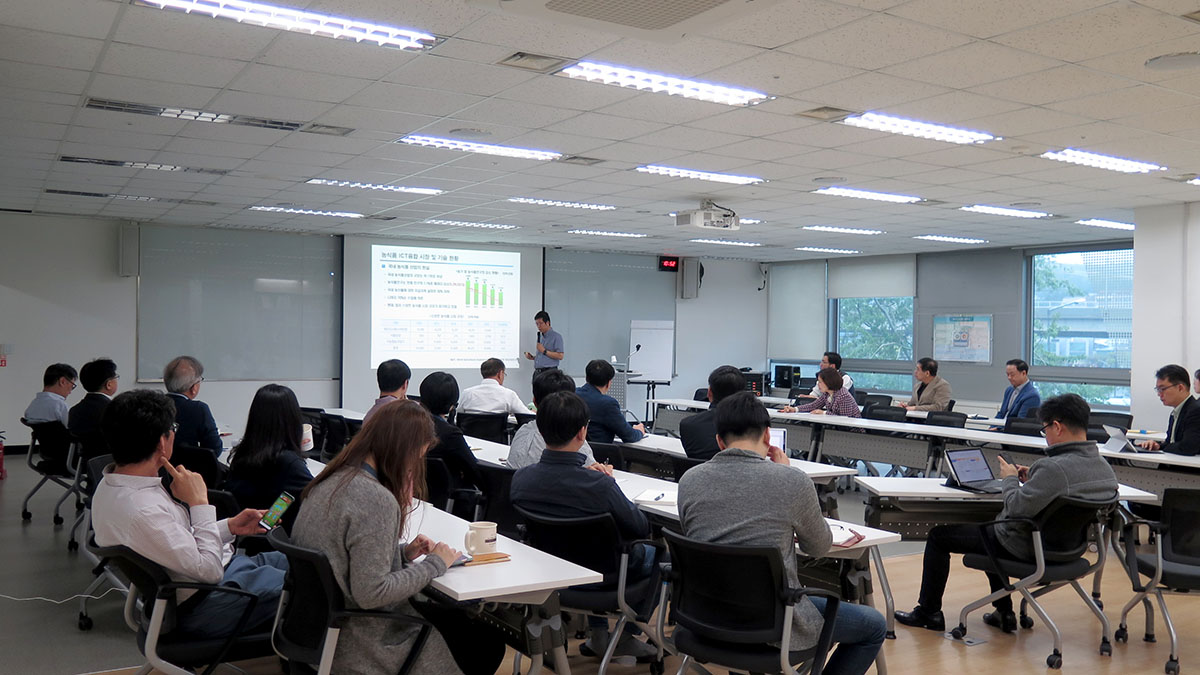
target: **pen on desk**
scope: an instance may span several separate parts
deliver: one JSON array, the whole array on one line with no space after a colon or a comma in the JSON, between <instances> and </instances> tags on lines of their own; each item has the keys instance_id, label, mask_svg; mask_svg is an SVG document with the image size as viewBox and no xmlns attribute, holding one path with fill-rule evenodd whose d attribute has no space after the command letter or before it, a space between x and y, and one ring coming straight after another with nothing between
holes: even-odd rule
<instances>
[{"instance_id":1,"label":"pen on desk","mask_svg":"<svg viewBox=\"0 0 1200 675\"><path fill-rule=\"evenodd\" d=\"M655 497L654 501L658 501L664 498L665 497L665 493L660 493L659 495Z\"/></svg>"}]
</instances>

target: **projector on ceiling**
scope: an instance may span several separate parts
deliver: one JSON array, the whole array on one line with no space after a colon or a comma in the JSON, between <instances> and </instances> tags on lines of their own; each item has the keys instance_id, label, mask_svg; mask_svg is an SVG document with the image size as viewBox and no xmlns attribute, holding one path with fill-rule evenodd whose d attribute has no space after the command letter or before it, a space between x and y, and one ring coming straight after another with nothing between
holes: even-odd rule
<instances>
[{"instance_id":1,"label":"projector on ceiling","mask_svg":"<svg viewBox=\"0 0 1200 675\"><path fill-rule=\"evenodd\" d=\"M740 224L736 213L730 210L716 206L713 202L707 200L701 203L701 208L696 210L678 211L675 216L675 226L689 226L698 228L731 231L740 229Z\"/></svg>"}]
</instances>

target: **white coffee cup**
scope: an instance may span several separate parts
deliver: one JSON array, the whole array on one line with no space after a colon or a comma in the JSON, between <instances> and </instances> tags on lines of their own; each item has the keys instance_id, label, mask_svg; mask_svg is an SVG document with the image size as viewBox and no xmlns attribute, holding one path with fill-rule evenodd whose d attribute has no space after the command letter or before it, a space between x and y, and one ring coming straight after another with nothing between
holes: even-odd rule
<instances>
[{"instance_id":1,"label":"white coffee cup","mask_svg":"<svg viewBox=\"0 0 1200 675\"><path fill-rule=\"evenodd\" d=\"M302 424L302 431L301 450L306 453L312 450L314 446L313 431L311 424Z\"/></svg>"},{"instance_id":2,"label":"white coffee cup","mask_svg":"<svg viewBox=\"0 0 1200 675\"><path fill-rule=\"evenodd\" d=\"M464 548L468 554L473 555L492 553L496 552L497 536L497 523L488 521L479 521L470 524L464 538Z\"/></svg>"}]
</instances>

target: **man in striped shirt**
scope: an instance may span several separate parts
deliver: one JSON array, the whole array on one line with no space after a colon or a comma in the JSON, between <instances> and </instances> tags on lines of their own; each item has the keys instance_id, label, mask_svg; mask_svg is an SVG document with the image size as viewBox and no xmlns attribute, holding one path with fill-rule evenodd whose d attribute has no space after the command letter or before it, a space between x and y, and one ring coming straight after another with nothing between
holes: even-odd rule
<instances>
[{"instance_id":1,"label":"man in striped shirt","mask_svg":"<svg viewBox=\"0 0 1200 675\"><path fill-rule=\"evenodd\" d=\"M817 398L811 402L801 406L786 406L781 412L812 412L816 414L828 414L852 417L861 417L861 411L853 396L844 385L843 375L835 368L827 367L818 372L817 385L820 392Z\"/></svg>"}]
</instances>

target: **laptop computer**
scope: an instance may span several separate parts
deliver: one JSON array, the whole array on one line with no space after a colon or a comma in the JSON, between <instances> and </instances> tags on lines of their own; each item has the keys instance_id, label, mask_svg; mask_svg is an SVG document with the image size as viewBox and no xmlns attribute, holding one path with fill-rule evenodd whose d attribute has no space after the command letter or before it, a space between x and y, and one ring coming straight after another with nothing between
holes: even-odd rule
<instances>
[{"instance_id":1,"label":"laptop computer","mask_svg":"<svg viewBox=\"0 0 1200 675\"><path fill-rule=\"evenodd\" d=\"M982 451L978 449L946 450L947 465L950 475L944 485L977 493L998 494L1002 491L1002 482L995 477Z\"/></svg>"},{"instance_id":2,"label":"laptop computer","mask_svg":"<svg viewBox=\"0 0 1200 675\"><path fill-rule=\"evenodd\" d=\"M1152 453L1162 451L1156 450L1152 450L1135 445L1128 438L1124 430L1119 427L1107 425L1101 425L1105 432L1109 435L1109 440L1101 446L1107 450L1119 452Z\"/></svg>"},{"instance_id":3,"label":"laptop computer","mask_svg":"<svg viewBox=\"0 0 1200 675\"><path fill-rule=\"evenodd\" d=\"M770 427L770 437L771 445L787 451L786 438L786 429L773 427Z\"/></svg>"}]
</instances>

